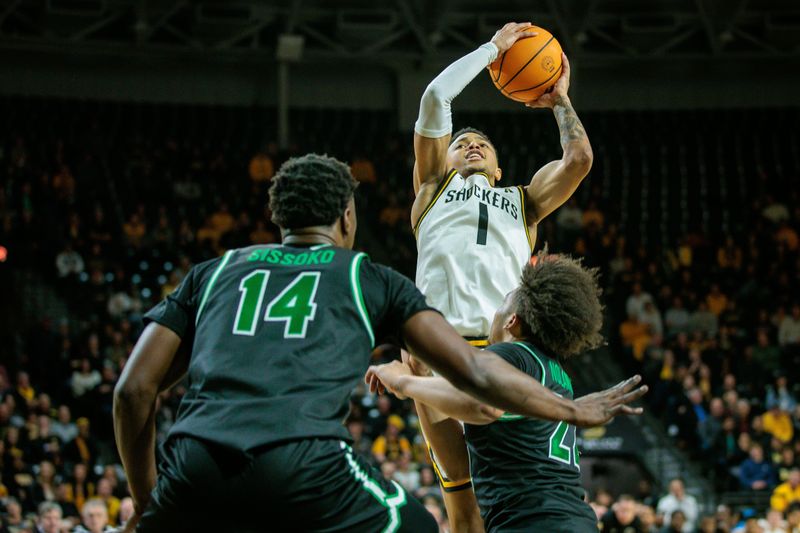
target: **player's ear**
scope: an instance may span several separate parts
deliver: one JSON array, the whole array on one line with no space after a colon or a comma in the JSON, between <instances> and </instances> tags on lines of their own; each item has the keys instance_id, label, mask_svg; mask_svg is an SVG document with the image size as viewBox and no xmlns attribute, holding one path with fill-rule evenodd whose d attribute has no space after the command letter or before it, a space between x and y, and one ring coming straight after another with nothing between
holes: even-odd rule
<instances>
[{"instance_id":1,"label":"player's ear","mask_svg":"<svg viewBox=\"0 0 800 533\"><path fill-rule=\"evenodd\" d=\"M513 313L509 314L504 323L503 328L507 330L510 330L518 324L519 320L516 314L517 313Z\"/></svg>"},{"instance_id":2,"label":"player's ear","mask_svg":"<svg viewBox=\"0 0 800 533\"><path fill-rule=\"evenodd\" d=\"M499 182L501 180L502 176L502 169L498 167L495 171L494 174L494 176L495 182Z\"/></svg>"}]
</instances>

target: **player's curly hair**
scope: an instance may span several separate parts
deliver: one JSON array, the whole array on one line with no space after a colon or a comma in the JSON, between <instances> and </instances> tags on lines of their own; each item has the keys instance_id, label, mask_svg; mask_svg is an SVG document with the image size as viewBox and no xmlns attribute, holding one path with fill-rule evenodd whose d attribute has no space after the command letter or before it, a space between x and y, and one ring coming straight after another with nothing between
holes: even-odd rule
<instances>
[{"instance_id":1,"label":"player's curly hair","mask_svg":"<svg viewBox=\"0 0 800 533\"><path fill-rule=\"evenodd\" d=\"M487 134L473 127L464 127L454 133L451 137L451 144L459 137L464 134L469 133L473 133L478 135L484 138L494 148L494 144Z\"/></svg>"},{"instance_id":2,"label":"player's curly hair","mask_svg":"<svg viewBox=\"0 0 800 533\"><path fill-rule=\"evenodd\" d=\"M523 270L520 286L514 295L515 312L522 320L523 332L532 342L553 356L567 358L601 345L604 339L600 333L603 319L603 307L600 301L601 291L598 280L598 269L584 267L581 260L560 254L552 255L545 250L539 252Z\"/></svg>"},{"instance_id":3,"label":"player's curly hair","mask_svg":"<svg viewBox=\"0 0 800 533\"><path fill-rule=\"evenodd\" d=\"M292 229L315 226L327 226L333 224L344 212L358 185L346 164L330 156L311 153L303 156L289 159L282 165L273 179L269 192L269 206L272 213L272 221L280 227L286 229Z\"/></svg>"}]
</instances>

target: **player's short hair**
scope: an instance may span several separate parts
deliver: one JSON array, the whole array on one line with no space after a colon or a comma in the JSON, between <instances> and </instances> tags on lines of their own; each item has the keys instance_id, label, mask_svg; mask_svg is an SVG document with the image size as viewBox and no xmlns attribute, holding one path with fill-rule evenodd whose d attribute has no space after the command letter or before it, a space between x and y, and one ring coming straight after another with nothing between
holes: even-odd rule
<instances>
[{"instance_id":1,"label":"player's short hair","mask_svg":"<svg viewBox=\"0 0 800 533\"><path fill-rule=\"evenodd\" d=\"M532 342L555 357L567 358L601 345L604 340L600 332L603 319L603 307L600 301L601 290L598 281L598 269L583 266L582 261L565 255L549 255L546 249L537 254L534 259L524 268L520 286L514 294L514 310L522 322L523 332Z\"/></svg>"},{"instance_id":2,"label":"player's short hair","mask_svg":"<svg viewBox=\"0 0 800 533\"><path fill-rule=\"evenodd\" d=\"M464 134L469 133L473 133L478 135L482 137L494 148L494 144L487 134L475 128L471 127L464 127L454 133L451 137L451 144L459 137Z\"/></svg>"},{"instance_id":3,"label":"player's short hair","mask_svg":"<svg viewBox=\"0 0 800 533\"><path fill-rule=\"evenodd\" d=\"M334 223L344 212L358 185L346 164L330 156L311 153L303 156L289 159L282 165L273 179L269 192L270 197L269 206L272 212L272 221L282 228L289 229L316 226L328 226Z\"/></svg>"}]
</instances>

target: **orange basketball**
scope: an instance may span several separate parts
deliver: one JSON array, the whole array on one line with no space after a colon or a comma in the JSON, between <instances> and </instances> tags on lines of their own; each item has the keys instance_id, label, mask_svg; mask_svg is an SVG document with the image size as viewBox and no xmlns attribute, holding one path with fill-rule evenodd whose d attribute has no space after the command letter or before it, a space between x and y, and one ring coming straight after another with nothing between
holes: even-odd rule
<instances>
[{"instance_id":1,"label":"orange basketball","mask_svg":"<svg viewBox=\"0 0 800 533\"><path fill-rule=\"evenodd\" d=\"M562 50L559 43L550 32L534 25L531 29L538 32L537 36L521 39L514 43L511 48L497 58L489 67L492 81L502 94L515 101L526 102L536 99L554 85L560 76L562 69Z\"/></svg>"}]
</instances>

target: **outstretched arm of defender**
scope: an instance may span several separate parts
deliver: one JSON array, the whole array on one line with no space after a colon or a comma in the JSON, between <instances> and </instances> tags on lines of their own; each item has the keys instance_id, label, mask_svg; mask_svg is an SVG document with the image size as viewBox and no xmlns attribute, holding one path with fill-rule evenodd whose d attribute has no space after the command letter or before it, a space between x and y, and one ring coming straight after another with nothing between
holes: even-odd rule
<instances>
[{"instance_id":1,"label":"outstretched arm of defender","mask_svg":"<svg viewBox=\"0 0 800 533\"><path fill-rule=\"evenodd\" d=\"M635 376L610 389L591 395L589 401L572 401L557 395L526 374L520 371L496 355L476 350L464 341L439 313L432 311L423 311L414 315L404 324L403 333L413 353L457 388L482 402L507 412L552 421L564 421L579 427L591 427L605 424L618 414L640 414L643 410L627 405L646 394L647 386L637 387L642 377Z\"/></svg>"},{"instance_id":2,"label":"outstretched arm of defender","mask_svg":"<svg viewBox=\"0 0 800 533\"><path fill-rule=\"evenodd\" d=\"M418 119L415 124L414 147L416 161L413 178L415 194L420 194L420 189L429 184L436 185L446 171L446 157L452 131L451 102L481 71L520 38L536 35L533 31L528 30L532 25L528 23L508 23L496 33L492 40L450 65L428 85L421 99Z\"/></svg>"},{"instance_id":3,"label":"outstretched arm of defender","mask_svg":"<svg viewBox=\"0 0 800 533\"><path fill-rule=\"evenodd\" d=\"M411 398L433 408L449 417L471 424L487 424L497 419L503 414L500 410L484 404L467 394L457 389L445 379L440 377L426 377L413 375L407 365L396 361L383 365L370 367L366 375L365 380L373 393L386 388L399 398Z\"/></svg>"},{"instance_id":4,"label":"outstretched arm of defender","mask_svg":"<svg viewBox=\"0 0 800 533\"><path fill-rule=\"evenodd\" d=\"M558 208L572 195L591 168L593 160L592 148L585 130L570 101L568 94L570 75L570 66L566 55L562 53L563 71L552 91L525 105L534 108L547 108L552 109L560 131L560 138L563 154L560 160L550 162L536 172L526 190L527 211L529 215L528 224L537 223Z\"/></svg>"}]
</instances>

